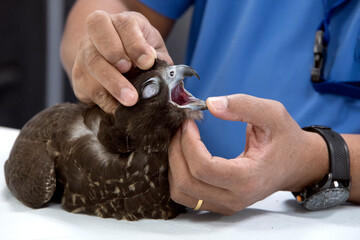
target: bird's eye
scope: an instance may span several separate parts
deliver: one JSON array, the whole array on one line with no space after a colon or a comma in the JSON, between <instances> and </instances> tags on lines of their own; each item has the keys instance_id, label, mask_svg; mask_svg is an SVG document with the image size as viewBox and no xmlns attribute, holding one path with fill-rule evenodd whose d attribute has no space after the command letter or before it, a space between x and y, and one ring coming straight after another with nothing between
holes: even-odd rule
<instances>
[{"instance_id":1,"label":"bird's eye","mask_svg":"<svg viewBox=\"0 0 360 240\"><path fill-rule=\"evenodd\" d=\"M142 85L142 97L143 99L147 99L152 97L158 94L159 92L159 85L155 78L152 78L148 80Z\"/></svg>"},{"instance_id":2,"label":"bird's eye","mask_svg":"<svg viewBox=\"0 0 360 240\"><path fill-rule=\"evenodd\" d=\"M176 75L176 70L174 66L171 66L167 68L167 71L168 77L172 78L173 77Z\"/></svg>"}]
</instances>

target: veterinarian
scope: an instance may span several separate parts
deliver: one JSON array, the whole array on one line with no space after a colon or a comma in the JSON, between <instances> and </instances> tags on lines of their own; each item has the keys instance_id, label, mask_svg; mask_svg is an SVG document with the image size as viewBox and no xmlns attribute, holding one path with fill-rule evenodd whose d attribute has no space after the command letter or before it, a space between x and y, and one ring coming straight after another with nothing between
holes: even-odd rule
<instances>
[{"instance_id":1,"label":"veterinarian","mask_svg":"<svg viewBox=\"0 0 360 240\"><path fill-rule=\"evenodd\" d=\"M174 23L190 6L194 7L185 63L196 69L202 80L187 80L187 89L196 97L206 99L209 110L205 112L204 120L196 125L193 121L187 121L173 138L169 152L170 169L169 176L171 195L174 201L194 209L229 214L239 211L279 190L291 191L299 203L308 209L315 210L339 205L347 201L360 203L360 25L360 1L352 0L315 1L311 0L293 1L275 0L271 1L253 0L236 1L174 0L161 1L155 0L131 1L109 0L78 0L72 9L67 21L61 48L62 62L71 80L74 91L80 101L97 104L105 111L111 113L119 103L128 106L134 105L139 99L133 86L121 75L134 66L149 70L157 57L172 63L164 42Z\"/></svg>"}]
</instances>

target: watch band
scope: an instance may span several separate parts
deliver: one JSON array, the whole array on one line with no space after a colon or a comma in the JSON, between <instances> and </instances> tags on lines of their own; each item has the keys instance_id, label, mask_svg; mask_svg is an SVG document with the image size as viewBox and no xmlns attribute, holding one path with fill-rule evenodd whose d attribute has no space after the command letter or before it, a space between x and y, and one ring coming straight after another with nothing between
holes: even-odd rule
<instances>
[{"instance_id":1,"label":"watch band","mask_svg":"<svg viewBox=\"0 0 360 240\"><path fill-rule=\"evenodd\" d=\"M323 126L315 125L314 126L304 127L303 130L317 133L323 137L327 145L328 150L329 154L329 162L330 164L329 169L332 174L332 178L335 180L343 180L350 181L350 164L349 153L347 145L341 135L331 129L331 128Z\"/></svg>"}]
</instances>

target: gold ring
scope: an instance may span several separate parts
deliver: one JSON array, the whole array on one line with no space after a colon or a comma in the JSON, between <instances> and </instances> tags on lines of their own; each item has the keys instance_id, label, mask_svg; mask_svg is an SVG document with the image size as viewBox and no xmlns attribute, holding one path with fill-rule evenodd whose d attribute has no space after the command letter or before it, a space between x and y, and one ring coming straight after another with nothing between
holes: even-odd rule
<instances>
[{"instance_id":1,"label":"gold ring","mask_svg":"<svg viewBox=\"0 0 360 240\"><path fill-rule=\"evenodd\" d=\"M203 203L203 200L199 199L194 209L195 210L199 210L201 207Z\"/></svg>"}]
</instances>

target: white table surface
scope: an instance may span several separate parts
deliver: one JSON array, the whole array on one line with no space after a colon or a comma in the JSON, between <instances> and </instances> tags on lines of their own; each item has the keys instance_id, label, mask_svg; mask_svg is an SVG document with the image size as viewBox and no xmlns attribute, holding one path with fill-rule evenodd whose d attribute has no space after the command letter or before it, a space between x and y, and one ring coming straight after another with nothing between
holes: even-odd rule
<instances>
[{"instance_id":1,"label":"white table surface","mask_svg":"<svg viewBox=\"0 0 360 240\"><path fill-rule=\"evenodd\" d=\"M18 130L0 127L0 240L17 239L78 239L97 239L101 240L108 239L198 239L321 239L335 239L339 240L352 239L360 239L360 205L353 205L339 206L329 210L314 212L307 211L297 204L289 192L278 192L240 212L232 216L222 216L211 213L190 211L172 220L142 220L133 222L110 219L104 219L89 215L68 213L57 204L52 204L45 208L35 210L27 207L15 199L5 184L3 166L8 156L14 141L18 134Z\"/></svg>"}]
</instances>

